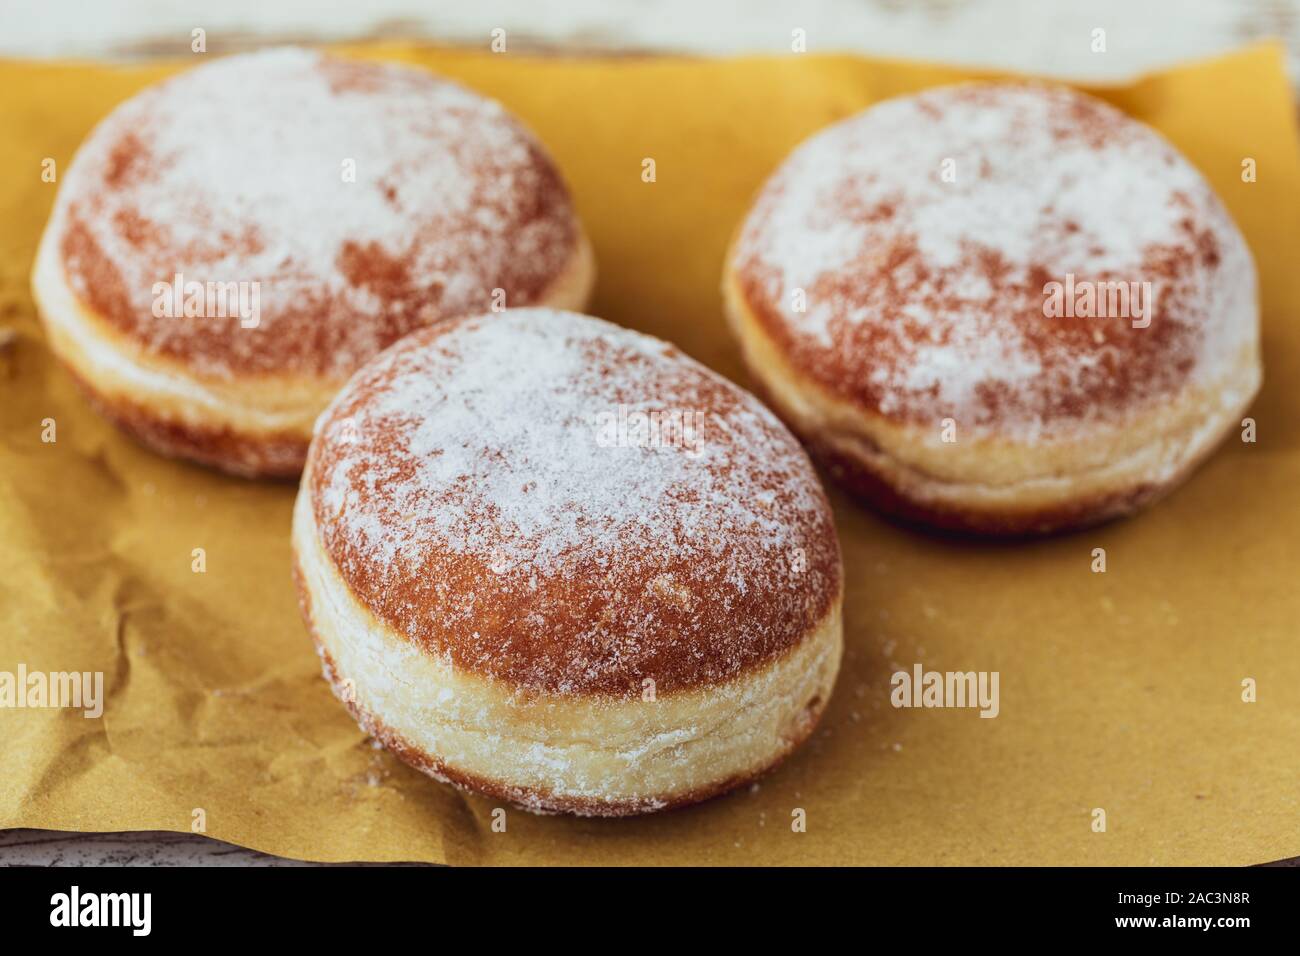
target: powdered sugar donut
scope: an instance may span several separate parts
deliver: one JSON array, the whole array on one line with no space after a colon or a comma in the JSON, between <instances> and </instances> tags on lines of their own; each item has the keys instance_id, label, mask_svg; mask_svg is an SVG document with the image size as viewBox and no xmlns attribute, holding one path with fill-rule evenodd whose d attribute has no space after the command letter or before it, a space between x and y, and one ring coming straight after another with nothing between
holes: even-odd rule
<instances>
[{"instance_id":1,"label":"powdered sugar donut","mask_svg":"<svg viewBox=\"0 0 1300 956\"><path fill-rule=\"evenodd\" d=\"M331 684L363 728L403 759L435 777L539 810L606 816L639 813L701 800L739 784L772 766L810 734L828 700L841 655L842 570L831 513L807 457L789 432L756 399L659 340L570 312L512 310L450 321L409 336L359 371L320 419L297 500L293 537L301 606Z\"/></svg>"},{"instance_id":2,"label":"powdered sugar donut","mask_svg":"<svg viewBox=\"0 0 1300 956\"><path fill-rule=\"evenodd\" d=\"M64 177L35 268L34 287L52 347L105 413L156 449L244 474L295 475L301 470L313 420L352 372L400 336L444 318L504 306L535 304L582 308L593 281L592 257L558 171L537 140L498 104L414 68L344 60L297 48L224 58L145 90L117 108L91 133Z\"/></svg>"},{"instance_id":3,"label":"powdered sugar donut","mask_svg":"<svg viewBox=\"0 0 1300 956\"><path fill-rule=\"evenodd\" d=\"M749 367L781 414L837 477L887 510L946 527L993 533L1038 532L1085 524L1128 512L1171 488L1233 428L1261 384L1255 266L1239 231L1203 177L1160 135L1096 99L1062 88L1019 85L962 85L884 102L817 135L797 149L762 190L731 251L723 284L727 311Z\"/></svg>"}]
</instances>

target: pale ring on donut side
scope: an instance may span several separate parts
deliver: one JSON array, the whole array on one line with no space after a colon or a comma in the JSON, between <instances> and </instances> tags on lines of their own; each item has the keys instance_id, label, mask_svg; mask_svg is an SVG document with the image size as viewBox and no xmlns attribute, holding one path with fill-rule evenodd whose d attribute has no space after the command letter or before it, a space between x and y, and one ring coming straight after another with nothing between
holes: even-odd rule
<instances>
[{"instance_id":1,"label":"pale ring on donut side","mask_svg":"<svg viewBox=\"0 0 1300 956\"><path fill-rule=\"evenodd\" d=\"M599 816L629 816L703 801L757 777L798 747L814 730L829 699L842 654L841 608L838 599L819 624L784 656L724 686L695 689L660 697L652 706L636 699L530 697L499 681L462 672L429 656L375 617L356 599L323 551L306 494L295 506L293 532L295 570L300 606L332 690L364 730L407 763L441 781L504 799L535 812Z\"/></svg>"},{"instance_id":2,"label":"pale ring on donut side","mask_svg":"<svg viewBox=\"0 0 1300 956\"><path fill-rule=\"evenodd\" d=\"M945 529L992 534L1044 533L1068 527L1082 527L1133 513L1172 491L1236 429L1262 383L1258 339L1243 345L1221 380L1187 391L1179 400L1056 442L1041 437L1029 456L1018 441L999 436L977 436L950 444L942 443L939 428L896 423L837 398L791 365L746 304L729 270L723 288L725 314L760 394L805 442L836 480L887 513Z\"/></svg>"},{"instance_id":3,"label":"pale ring on donut side","mask_svg":"<svg viewBox=\"0 0 1300 956\"><path fill-rule=\"evenodd\" d=\"M205 379L168 357L148 352L115 330L74 294L67 281L57 248L59 232L53 219L44 233L33 268L32 287L51 349L100 413L157 453L187 458L240 476L295 478L301 473L314 421L347 379L283 374ZM580 311L587 305L595 280L595 260L589 239L582 232L570 261L545 292L539 306Z\"/></svg>"}]
</instances>

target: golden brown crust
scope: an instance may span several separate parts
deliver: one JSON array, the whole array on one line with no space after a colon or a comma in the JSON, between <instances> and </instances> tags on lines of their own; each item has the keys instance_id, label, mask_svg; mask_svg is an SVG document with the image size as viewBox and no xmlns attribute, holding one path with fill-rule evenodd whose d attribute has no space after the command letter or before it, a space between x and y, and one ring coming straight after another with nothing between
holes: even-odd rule
<instances>
[{"instance_id":1,"label":"golden brown crust","mask_svg":"<svg viewBox=\"0 0 1300 956\"><path fill-rule=\"evenodd\" d=\"M557 169L538 142L499 105L417 69L365 62L350 63L292 48L224 59L154 85L120 106L89 136L63 181L33 272L33 287L52 348L103 412L154 450L244 476L291 477L301 471L314 419L355 369L407 331L500 302L514 306L538 300L561 307L583 308L594 280L593 258Z\"/></svg>"},{"instance_id":2,"label":"golden brown crust","mask_svg":"<svg viewBox=\"0 0 1300 956\"><path fill-rule=\"evenodd\" d=\"M1013 434L1090 428L1176 397L1217 375L1247 333L1254 307L1253 266L1240 234L1208 183L1159 135L1100 101L1064 88L1014 84L970 84L888 101L825 131L803 144L765 185L737 237L728 265L743 304L797 372L842 403L898 425L931 425L950 415L966 428ZM1048 314L1048 286L1084 289L1098 283L1139 287L1149 314L1081 317ZM941 181L944 163L952 163L952 181Z\"/></svg>"},{"instance_id":3,"label":"golden brown crust","mask_svg":"<svg viewBox=\"0 0 1300 956\"><path fill-rule=\"evenodd\" d=\"M1177 485L1236 423L1260 385L1255 267L1239 230L1201 175L1157 134L1099 101L1070 90L1024 84L945 87L882 103L823 132L799 147L764 187L728 254L723 289L726 312L749 369L779 412L836 480L890 515L946 530L1011 536L1082 527L1135 511Z\"/></svg>"},{"instance_id":4,"label":"golden brown crust","mask_svg":"<svg viewBox=\"0 0 1300 956\"><path fill-rule=\"evenodd\" d=\"M511 307L538 302L579 253L582 237L566 185L540 143L497 104L413 67L336 59L300 50L275 50L214 61L143 91L110 114L86 141L61 186L56 213L58 254L70 286L90 311L148 353L193 368L196 375L232 379L285 373L312 378L342 378L405 333L454 315L485 310L501 295ZM252 327L223 308L198 316L158 317L156 283L170 283L178 273L187 282L258 285L260 316Z\"/></svg>"},{"instance_id":5,"label":"golden brown crust","mask_svg":"<svg viewBox=\"0 0 1300 956\"><path fill-rule=\"evenodd\" d=\"M520 310L452 321L409 337L356 376L323 418L311 451L306 488L326 552L360 602L379 619L430 654L527 692L634 697L650 679L662 694L725 682L780 657L822 621L840 594L842 573L831 511L805 453L775 418L749 395L666 344L590 318L538 310ZM658 409L690 410L703 424L698 452L680 448L598 447L593 414L648 402Z\"/></svg>"}]
</instances>

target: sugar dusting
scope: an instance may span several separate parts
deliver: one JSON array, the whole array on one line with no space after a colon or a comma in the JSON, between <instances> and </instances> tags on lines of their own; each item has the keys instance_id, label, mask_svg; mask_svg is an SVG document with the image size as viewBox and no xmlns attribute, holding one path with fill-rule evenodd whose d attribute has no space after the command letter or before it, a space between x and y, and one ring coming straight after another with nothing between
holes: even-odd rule
<instances>
[{"instance_id":1,"label":"sugar dusting","mask_svg":"<svg viewBox=\"0 0 1300 956\"><path fill-rule=\"evenodd\" d=\"M187 356L201 374L298 369L344 375L405 333L444 317L488 309L494 288L502 288L513 306L533 301L563 268L576 245L576 225L566 190L538 142L498 104L414 68L345 61L293 48L220 59L146 90L122 105L88 138L67 176L58 201L68 224L62 250L70 281L79 295L152 351ZM197 282L260 282L262 322L257 329L239 329L237 319L153 317L153 285L178 273Z\"/></svg>"},{"instance_id":2,"label":"sugar dusting","mask_svg":"<svg viewBox=\"0 0 1300 956\"><path fill-rule=\"evenodd\" d=\"M930 421L952 414L969 424L1036 429L1104 415L1170 393L1194 375L1212 376L1251 334L1255 275L1244 240L1202 176L1159 135L1108 106L1070 90L1028 85L967 85L887 101L816 136L797 149L764 189L739 238L736 261L746 294L801 368L841 395L896 418ZM1150 329L1134 329L1121 319L1060 319L1043 316L1044 284L1069 274L1091 281L1152 281L1159 301ZM795 309L793 292L802 289L807 297L806 311Z\"/></svg>"},{"instance_id":3,"label":"sugar dusting","mask_svg":"<svg viewBox=\"0 0 1300 956\"><path fill-rule=\"evenodd\" d=\"M782 425L755 399L659 340L589 318L544 310L513 310L442 325L406 340L361 371L320 420L311 458L314 507L325 545L348 583L383 620L460 666L536 688L565 692L640 693L646 677L660 689L725 679L792 646L826 611L839 589L839 556L828 506L805 455ZM703 415L704 431L694 446L602 443L602 420L622 407L626 414L687 411Z\"/></svg>"}]
</instances>

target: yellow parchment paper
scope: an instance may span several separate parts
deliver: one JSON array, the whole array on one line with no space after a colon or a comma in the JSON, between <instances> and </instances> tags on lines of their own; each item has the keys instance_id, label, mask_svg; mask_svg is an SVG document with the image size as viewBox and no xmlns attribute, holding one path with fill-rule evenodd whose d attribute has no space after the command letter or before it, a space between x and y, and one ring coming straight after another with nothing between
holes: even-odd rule
<instances>
[{"instance_id":1,"label":"yellow parchment paper","mask_svg":"<svg viewBox=\"0 0 1300 956\"><path fill-rule=\"evenodd\" d=\"M133 68L0 62L0 330L0 432L0 670L104 671L108 704L100 720L65 710L0 709L0 827L190 830L199 809L208 835L290 857L502 863L1247 864L1300 854L1300 587L1300 265L1300 181L1293 105L1276 48L1262 47L1097 93L1168 135L1214 183L1244 231L1261 269L1266 385L1253 410L1259 441L1230 440L1178 493L1143 515L1099 529L1024 545L959 543L893 527L832 489L846 566L846 657L834 697L816 739L759 786L695 808L639 820L587 821L508 813L506 833L491 830L493 803L432 782L370 746L324 685L298 614L288 571L292 485L242 482L147 453L96 417L49 354L34 314L27 274L56 189L40 177L45 157L65 169L82 137L120 100L194 60ZM372 46L351 53L416 62L499 99L536 129L564 170L599 257L595 314L673 340L702 362L746 382L720 313L719 278L725 246L755 189L795 144L823 126L886 97L972 77L969 71L829 55L730 60L569 60ZM974 710L902 710L889 706L889 676L918 663L935 670L999 671L1000 716L981 720ZM1108 571L1092 573L1092 549L1106 548ZM656 160L657 182L641 181L645 157ZM57 421L56 442L41 442L44 419ZM206 573L192 572L193 549L205 549ZM1257 702L1241 700L1245 678L1257 682ZM806 811L807 832L792 832L794 809ZM1242 182L1245 158L1256 161L1257 182ZM1095 808L1106 811L1106 832L1094 832Z\"/></svg>"}]
</instances>

